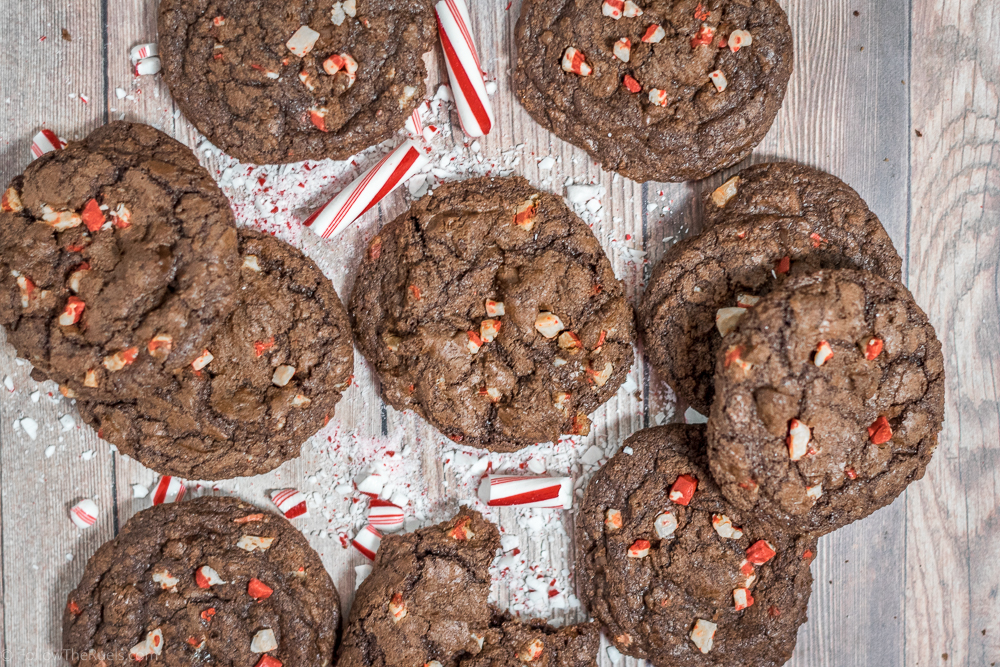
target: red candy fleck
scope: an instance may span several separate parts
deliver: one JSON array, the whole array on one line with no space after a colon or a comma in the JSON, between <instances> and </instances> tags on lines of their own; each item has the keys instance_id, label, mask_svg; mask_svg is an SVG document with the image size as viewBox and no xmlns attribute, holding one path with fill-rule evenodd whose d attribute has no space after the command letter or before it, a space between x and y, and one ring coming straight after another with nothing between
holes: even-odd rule
<instances>
[{"instance_id":1,"label":"red candy fleck","mask_svg":"<svg viewBox=\"0 0 1000 667\"><path fill-rule=\"evenodd\" d=\"M372 261L378 260L380 256L382 248L382 241L380 237L376 236L373 240L370 246L369 251L369 256Z\"/></svg>"},{"instance_id":2,"label":"red candy fleck","mask_svg":"<svg viewBox=\"0 0 1000 667\"><path fill-rule=\"evenodd\" d=\"M186 640L186 644L187 643L193 647L198 647L201 643L198 639L193 636L191 636Z\"/></svg>"},{"instance_id":3,"label":"red candy fleck","mask_svg":"<svg viewBox=\"0 0 1000 667\"><path fill-rule=\"evenodd\" d=\"M682 474L673 484L669 495L669 499L674 502L681 505L687 506L692 498L697 487L697 479L692 476L687 474Z\"/></svg>"},{"instance_id":4,"label":"red candy fleck","mask_svg":"<svg viewBox=\"0 0 1000 667\"><path fill-rule=\"evenodd\" d=\"M106 217L99 204L95 199L90 199L85 206L81 214L81 217L88 230L93 233L100 229L106 221Z\"/></svg>"},{"instance_id":5,"label":"red candy fleck","mask_svg":"<svg viewBox=\"0 0 1000 667\"><path fill-rule=\"evenodd\" d=\"M813 247L818 248L822 246L822 244L827 242L827 240L817 233L813 233L809 235L812 240Z\"/></svg>"},{"instance_id":6,"label":"red candy fleck","mask_svg":"<svg viewBox=\"0 0 1000 667\"><path fill-rule=\"evenodd\" d=\"M750 546L746 551L747 560L754 565L763 565L776 555L774 547L764 540L760 540Z\"/></svg>"},{"instance_id":7,"label":"red candy fleck","mask_svg":"<svg viewBox=\"0 0 1000 667\"><path fill-rule=\"evenodd\" d=\"M255 666L256 667L283 667L283 663L276 658L265 654L261 658Z\"/></svg>"},{"instance_id":8,"label":"red candy fleck","mask_svg":"<svg viewBox=\"0 0 1000 667\"><path fill-rule=\"evenodd\" d=\"M238 518L233 520L233 522L239 524L243 524L260 521L265 517L262 513L257 513Z\"/></svg>"},{"instance_id":9,"label":"red candy fleck","mask_svg":"<svg viewBox=\"0 0 1000 667\"><path fill-rule=\"evenodd\" d=\"M890 424L885 416L879 416L873 424L868 427L868 434L873 444L880 445L885 443L891 440L893 434Z\"/></svg>"},{"instance_id":10,"label":"red candy fleck","mask_svg":"<svg viewBox=\"0 0 1000 667\"><path fill-rule=\"evenodd\" d=\"M257 341L254 343L255 353L258 358L267 350L273 347L275 343L273 335L266 341Z\"/></svg>"},{"instance_id":11,"label":"red candy fleck","mask_svg":"<svg viewBox=\"0 0 1000 667\"><path fill-rule=\"evenodd\" d=\"M768 615L773 618L777 618L782 613L778 607L772 605L768 610Z\"/></svg>"},{"instance_id":12,"label":"red candy fleck","mask_svg":"<svg viewBox=\"0 0 1000 667\"><path fill-rule=\"evenodd\" d=\"M699 3L696 8L694 15L697 20L702 21L707 20L709 16L709 12L705 8L703 4Z\"/></svg>"},{"instance_id":13,"label":"red candy fleck","mask_svg":"<svg viewBox=\"0 0 1000 667\"><path fill-rule=\"evenodd\" d=\"M727 368L734 362L740 360L742 354L744 350L743 346L737 345L726 352L724 359L724 367Z\"/></svg>"},{"instance_id":14,"label":"red candy fleck","mask_svg":"<svg viewBox=\"0 0 1000 667\"><path fill-rule=\"evenodd\" d=\"M790 257L788 256L783 257L775 263L775 269L777 273L781 274L785 274L789 272L790 268Z\"/></svg>"},{"instance_id":15,"label":"red candy fleck","mask_svg":"<svg viewBox=\"0 0 1000 667\"><path fill-rule=\"evenodd\" d=\"M811 550L807 549L802 555L802 559L808 560L812 559L815 555Z\"/></svg>"},{"instance_id":16,"label":"red candy fleck","mask_svg":"<svg viewBox=\"0 0 1000 667\"><path fill-rule=\"evenodd\" d=\"M606 341L606 337L607 333L606 330L601 330L598 341L594 348L595 351L600 349Z\"/></svg>"},{"instance_id":17,"label":"red candy fleck","mask_svg":"<svg viewBox=\"0 0 1000 667\"><path fill-rule=\"evenodd\" d=\"M629 91L633 93L637 93L641 91L642 87L636 79L629 75L625 75L624 80L624 85Z\"/></svg>"},{"instance_id":18,"label":"red candy fleck","mask_svg":"<svg viewBox=\"0 0 1000 667\"><path fill-rule=\"evenodd\" d=\"M256 578L251 578L248 584L248 594L256 600L261 600L266 599L272 595L273 591L271 588Z\"/></svg>"},{"instance_id":19,"label":"red candy fleck","mask_svg":"<svg viewBox=\"0 0 1000 667\"><path fill-rule=\"evenodd\" d=\"M203 621L210 622L212 618L216 613L215 607L202 611L200 615Z\"/></svg>"},{"instance_id":20,"label":"red candy fleck","mask_svg":"<svg viewBox=\"0 0 1000 667\"><path fill-rule=\"evenodd\" d=\"M72 615L76 616L81 615L82 611L78 604L74 600L70 600L67 606L68 610Z\"/></svg>"},{"instance_id":21,"label":"red candy fleck","mask_svg":"<svg viewBox=\"0 0 1000 667\"><path fill-rule=\"evenodd\" d=\"M877 338L872 338L867 342L865 349L865 358L870 361L878 357L883 350L884 344L882 340Z\"/></svg>"},{"instance_id":22,"label":"red candy fleck","mask_svg":"<svg viewBox=\"0 0 1000 667\"><path fill-rule=\"evenodd\" d=\"M137 357L138 353L138 347L133 347L125 350L120 353L122 359L127 366L133 363Z\"/></svg>"},{"instance_id":23,"label":"red candy fleck","mask_svg":"<svg viewBox=\"0 0 1000 667\"><path fill-rule=\"evenodd\" d=\"M856 471L852 468L846 470L846 473L845 473L848 478L852 480L856 479L857 475Z\"/></svg>"},{"instance_id":24,"label":"red candy fleck","mask_svg":"<svg viewBox=\"0 0 1000 667\"><path fill-rule=\"evenodd\" d=\"M692 49L702 45L710 45L714 38L714 30L710 27L704 24L697 35L691 39L691 45Z\"/></svg>"},{"instance_id":25,"label":"red candy fleck","mask_svg":"<svg viewBox=\"0 0 1000 667\"><path fill-rule=\"evenodd\" d=\"M413 296L417 300L421 300L421 292L420 288L415 285L410 285L409 290Z\"/></svg>"}]
</instances>

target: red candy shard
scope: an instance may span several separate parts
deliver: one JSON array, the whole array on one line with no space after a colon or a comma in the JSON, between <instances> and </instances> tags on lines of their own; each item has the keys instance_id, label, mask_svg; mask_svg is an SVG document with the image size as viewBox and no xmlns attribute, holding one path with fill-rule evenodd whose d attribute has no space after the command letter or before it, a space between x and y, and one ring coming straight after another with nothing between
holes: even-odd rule
<instances>
[{"instance_id":1,"label":"red candy shard","mask_svg":"<svg viewBox=\"0 0 1000 667\"><path fill-rule=\"evenodd\" d=\"M777 618L782 613L778 607L772 605L768 610L768 615L773 618Z\"/></svg>"},{"instance_id":2,"label":"red candy shard","mask_svg":"<svg viewBox=\"0 0 1000 667\"><path fill-rule=\"evenodd\" d=\"M727 368L734 362L740 360L742 354L744 350L743 346L737 345L727 351L724 358L724 367Z\"/></svg>"},{"instance_id":3,"label":"red candy shard","mask_svg":"<svg viewBox=\"0 0 1000 667\"><path fill-rule=\"evenodd\" d=\"M421 292L420 288L415 285L410 285L409 290L413 296L415 300L420 300L421 296Z\"/></svg>"},{"instance_id":4,"label":"red candy shard","mask_svg":"<svg viewBox=\"0 0 1000 667\"><path fill-rule=\"evenodd\" d=\"M82 611L78 604L73 600L69 600L67 607L69 611L72 615L76 616L81 615Z\"/></svg>"},{"instance_id":5,"label":"red candy shard","mask_svg":"<svg viewBox=\"0 0 1000 667\"><path fill-rule=\"evenodd\" d=\"M710 27L704 24L697 35L691 39L691 45L692 49L702 45L711 45L714 38L714 30Z\"/></svg>"},{"instance_id":6,"label":"red candy shard","mask_svg":"<svg viewBox=\"0 0 1000 667\"><path fill-rule=\"evenodd\" d=\"M802 558L808 560L813 558L815 554L810 550L808 549L802 554Z\"/></svg>"},{"instance_id":7,"label":"red candy shard","mask_svg":"<svg viewBox=\"0 0 1000 667\"><path fill-rule=\"evenodd\" d=\"M883 350L884 344L882 340L877 338L871 338L866 345L865 350L865 358L870 361L878 357Z\"/></svg>"},{"instance_id":8,"label":"red candy shard","mask_svg":"<svg viewBox=\"0 0 1000 667\"><path fill-rule=\"evenodd\" d=\"M309 111L310 120L316 128L323 132L327 132L325 121L326 109L312 108Z\"/></svg>"},{"instance_id":9,"label":"red candy shard","mask_svg":"<svg viewBox=\"0 0 1000 667\"><path fill-rule=\"evenodd\" d=\"M873 444L880 445L890 441L893 435L890 424L885 416L879 416L873 424L868 427L868 434Z\"/></svg>"},{"instance_id":10,"label":"red candy shard","mask_svg":"<svg viewBox=\"0 0 1000 667\"><path fill-rule=\"evenodd\" d=\"M775 264L775 271L780 274L785 274L789 272L790 268L790 256L785 256L778 260Z\"/></svg>"},{"instance_id":11,"label":"red candy shard","mask_svg":"<svg viewBox=\"0 0 1000 667\"><path fill-rule=\"evenodd\" d=\"M251 578L248 584L248 594L256 600L261 600L266 599L272 595L273 591L271 588L256 578Z\"/></svg>"},{"instance_id":12,"label":"red candy shard","mask_svg":"<svg viewBox=\"0 0 1000 667\"><path fill-rule=\"evenodd\" d=\"M747 560L754 565L763 565L777 554L771 544L764 540L760 540L750 546L746 551Z\"/></svg>"},{"instance_id":13,"label":"red candy shard","mask_svg":"<svg viewBox=\"0 0 1000 667\"><path fill-rule=\"evenodd\" d=\"M258 358L267 350L273 347L275 343L273 335L266 341L257 341L254 343L255 353Z\"/></svg>"},{"instance_id":14,"label":"red candy shard","mask_svg":"<svg viewBox=\"0 0 1000 667\"><path fill-rule=\"evenodd\" d=\"M688 474L683 474L673 483L669 496L670 500L681 505L687 506L694 495L698 483L697 479Z\"/></svg>"},{"instance_id":15,"label":"red candy shard","mask_svg":"<svg viewBox=\"0 0 1000 667\"><path fill-rule=\"evenodd\" d=\"M256 664L255 667L283 667L283 663L276 658L265 654L260 659Z\"/></svg>"},{"instance_id":16,"label":"red candy shard","mask_svg":"<svg viewBox=\"0 0 1000 667\"><path fill-rule=\"evenodd\" d=\"M210 622L212 618L216 613L215 607L202 611L200 615L203 621Z\"/></svg>"},{"instance_id":17,"label":"red candy shard","mask_svg":"<svg viewBox=\"0 0 1000 667\"><path fill-rule=\"evenodd\" d=\"M106 221L106 217L99 204L95 199L90 199L85 206L81 213L81 217L88 230L92 233L100 229Z\"/></svg>"},{"instance_id":18,"label":"red candy shard","mask_svg":"<svg viewBox=\"0 0 1000 667\"><path fill-rule=\"evenodd\" d=\"M624 80L624 85L630 92L634 93L638 93L641 91L642 87L635 78L629 75L625 75Z\"/></svg>"},{"instance_id":19,"label":"red candy shard","mask_svg":"<svg viewBox=\"0 0 1000 667\"><path fill-rule=\"evenodd\" d=\"M472 518L467 516L459 520L459 521L448 533L449 536L458 541L463 541L472 539L475 535L469 527Z\"/></svg>"},{"instance_id":20,"label":"red candy shard","mask_svg":"<svg viewBox=\"0 0 1000 667\"><path fill-rule=\"evenodd\" d=\"M697 20L702 21L708 20L709 13L701 2L696 7L694 15Z\"/></svg>"},{"instance_id":21,"label":"red candy shard","mask_svg":"<svg viewBox=\"0 0 1000 667\"><path fill-rule=\"evenodd\" d=\"M812 239L812 243L813 247L817 248L821 247L823 243L827 242L827 240L817 233L814 232L810 234L810 238Z\"/></svg>"}]
</instances>

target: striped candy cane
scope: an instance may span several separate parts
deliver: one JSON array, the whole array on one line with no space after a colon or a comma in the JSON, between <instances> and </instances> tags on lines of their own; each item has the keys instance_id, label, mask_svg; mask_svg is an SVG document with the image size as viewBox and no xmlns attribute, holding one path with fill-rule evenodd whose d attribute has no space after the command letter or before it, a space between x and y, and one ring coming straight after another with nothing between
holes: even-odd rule
<instances>
[{"instance_id":1,"label":"striped candy cane","mask_svg":"<svg viewBox=\"0 0 1000 667\"><path fill-rule=\"evenodd\" d=\"M306 500L304 495L296 489L288 489L276 490L271 493L271 500L288 520L301 516L309 517Z\"/></svg>"},{"instance_id":2,"label":"striped candy cane","mask_svg":"<svg viewBox=\"0 0 1000 667\"><path fill-rule=\"evenodd\" d=\"M383 536L370 524L369 524L357 534L352 541L352 545L368 559L373 561Z\"/></svg>"},{"instance_id":3,"label":"striped candy cane","mask_svg":"<svg viewBox=\"0 0 1000 667\"><path fill-rule=\"evenodd\" d=\"M389 501L376 499L371 501L368 515L369 523L379 529L389 532L393 532L401 529L404 524L404 514L402 509Z\"/></svg>"},{"instance_id":4,"label":"striped candy cane","mask_svg":"<svg viewBox=\"0 0 1000 667\"><path fill-rule=\"evenodd\" d=\"M95 524L97 519L98 507L94 501L90 499L83 499L71 508L70 513L70 518L77 527L81 529L86 529Z\"/></svg>"},{"instance_id":5,"label":"striped candy cane","mask_svg":"<svg viewBox=\"0 0 1000 667\"><path fill-rule=\"evenodd\" d=\"M144 44L139 44L133 47L130 51L130 60L133 65L145 58L158 56L158 47L156 43L148 43Z\"/></svg>"},{"instance_id":6,"label":"striped candy cane","mask_svg":"<svg viewBox=\"0 0 1000 667\"><path fill-rule=\"evenodd\" d=\"M155 490L153 500L153 505L157 505L167 503L180 502L183 498L186 492L186 488L180 480L174 477L168 476L163 476L160 479Z\"/></svg>"},{"instance_id":7,"label":"striped candy cane","mask_svg":"<svg viewBox=\"0 0 1000 667\"><path fill-rule=\"evenodd\" d=\"M40 157L46 153L63 149L66 145L66 141L59 137L53 132L47 129L43 129L32 138L31 151L35 158Z\"/></svg>"},{"instance_id":8,"label":"striped candy cane","mask_svg":"<svg viewBox=\"0 0 1000 667\"><path fill-rule=\"evenodd\" d=\"M327 239L334 235L341 228L352 222L374 206L390 192L427 164L426 154L411 140L407 140L358 178L305 221L304 225L311 228L322 238Z\"/></svg>"},{"instance_id":9,"label":"striped candy cane","mask_svg":"<svg viewBox=\"0 0 1000 667\"><path fill-rule=\"evenodd\" d=\"M536 477L491 475L482 481L481 495L489 506L513 506L529 508L562 509L572 509L573 493L572 480L567 477L558 477L540 476Z\"/></svg>"},{"instance_id":10,"label":"striped candy cane","mask_svg":"<svg viewBox=\"0 0 1000 667\"><path fill-rule=\"evenodd\" d=\"M463 131L471 138L489 135L494 119L492 107L487 95L477 49L471 33L471 21L464 0L441 0L435 4L438 21L439 34L446 59L447 70Z\"/></svg>"}]
</instances>

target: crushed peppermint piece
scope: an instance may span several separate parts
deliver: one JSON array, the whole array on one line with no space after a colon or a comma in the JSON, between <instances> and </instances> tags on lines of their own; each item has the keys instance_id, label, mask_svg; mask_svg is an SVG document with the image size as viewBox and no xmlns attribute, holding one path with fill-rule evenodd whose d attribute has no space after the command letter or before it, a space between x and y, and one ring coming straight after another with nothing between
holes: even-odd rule
<instances>
[{"instance_id":1,"label":"crushed peppermint piece","mask_svg":"<svg viewBox=\"0 0 1000 667\"><path fill-rule=\"evenodd\" d=\"M707 620L701 619L697 619L691 632L690 637L692 641L702 654L707 654L712 650L714 642L714 638L717 628L717 624Z\"/></svg>"},{"instance_id":2,"label":"crushed peppermint piece","mask_svg":"<svg viewBox=\"0 0 1000 667\"><path fill-rule=\"evenodd\" d=\"M320 34L308 26L304 25L300 27L286 43L286 47L295 55L302 58L310 52L319 38Z\"/></svg>"},{"instance_id":3,"label":"crushed peppermint piece","mask_svg":"<svg viewBox=\"0 0 1000 667\"><path fill-rule=\"evenodd\" d=\"M589 76L592 72L591 66L586 63L584 53L573 47L567 47L562 57L561 66L564 71L575 73L581 76Z\"/></svg>"}]
</instances>

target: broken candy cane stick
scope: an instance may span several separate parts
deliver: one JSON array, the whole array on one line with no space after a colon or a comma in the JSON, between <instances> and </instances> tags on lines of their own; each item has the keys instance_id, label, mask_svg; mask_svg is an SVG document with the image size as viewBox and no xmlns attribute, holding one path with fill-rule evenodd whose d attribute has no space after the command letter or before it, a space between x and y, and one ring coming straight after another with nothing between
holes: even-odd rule
<instances>
[{"instance_id":1,"label":"broken candy cane stick","mask_svg":"<svg viewBox=\"0 0 1000 667\"><path fill-rule=\"evenodd\" d=\"M571 509L573 502L573 487L571 478L542 476L535 477L496 475L491 475L483 480L480 489L480 496L488 506L513 506L529 508L556 509Z\"/></svg>"},{"instance_id":2,"label":"broken candy cane stick","mask_svg":"<svg viewBox=\"0 0 1000 667\"><path fill-rule=\"evenodd\" d=\"M464 0L441 0L434 5L438 20L439 34L446 59L446 65L462 129L469 136L474 138L489 134L493 121L493 112L486 90L477 50L470 28L471 21Z\"/></svg>"}]
</instances>

